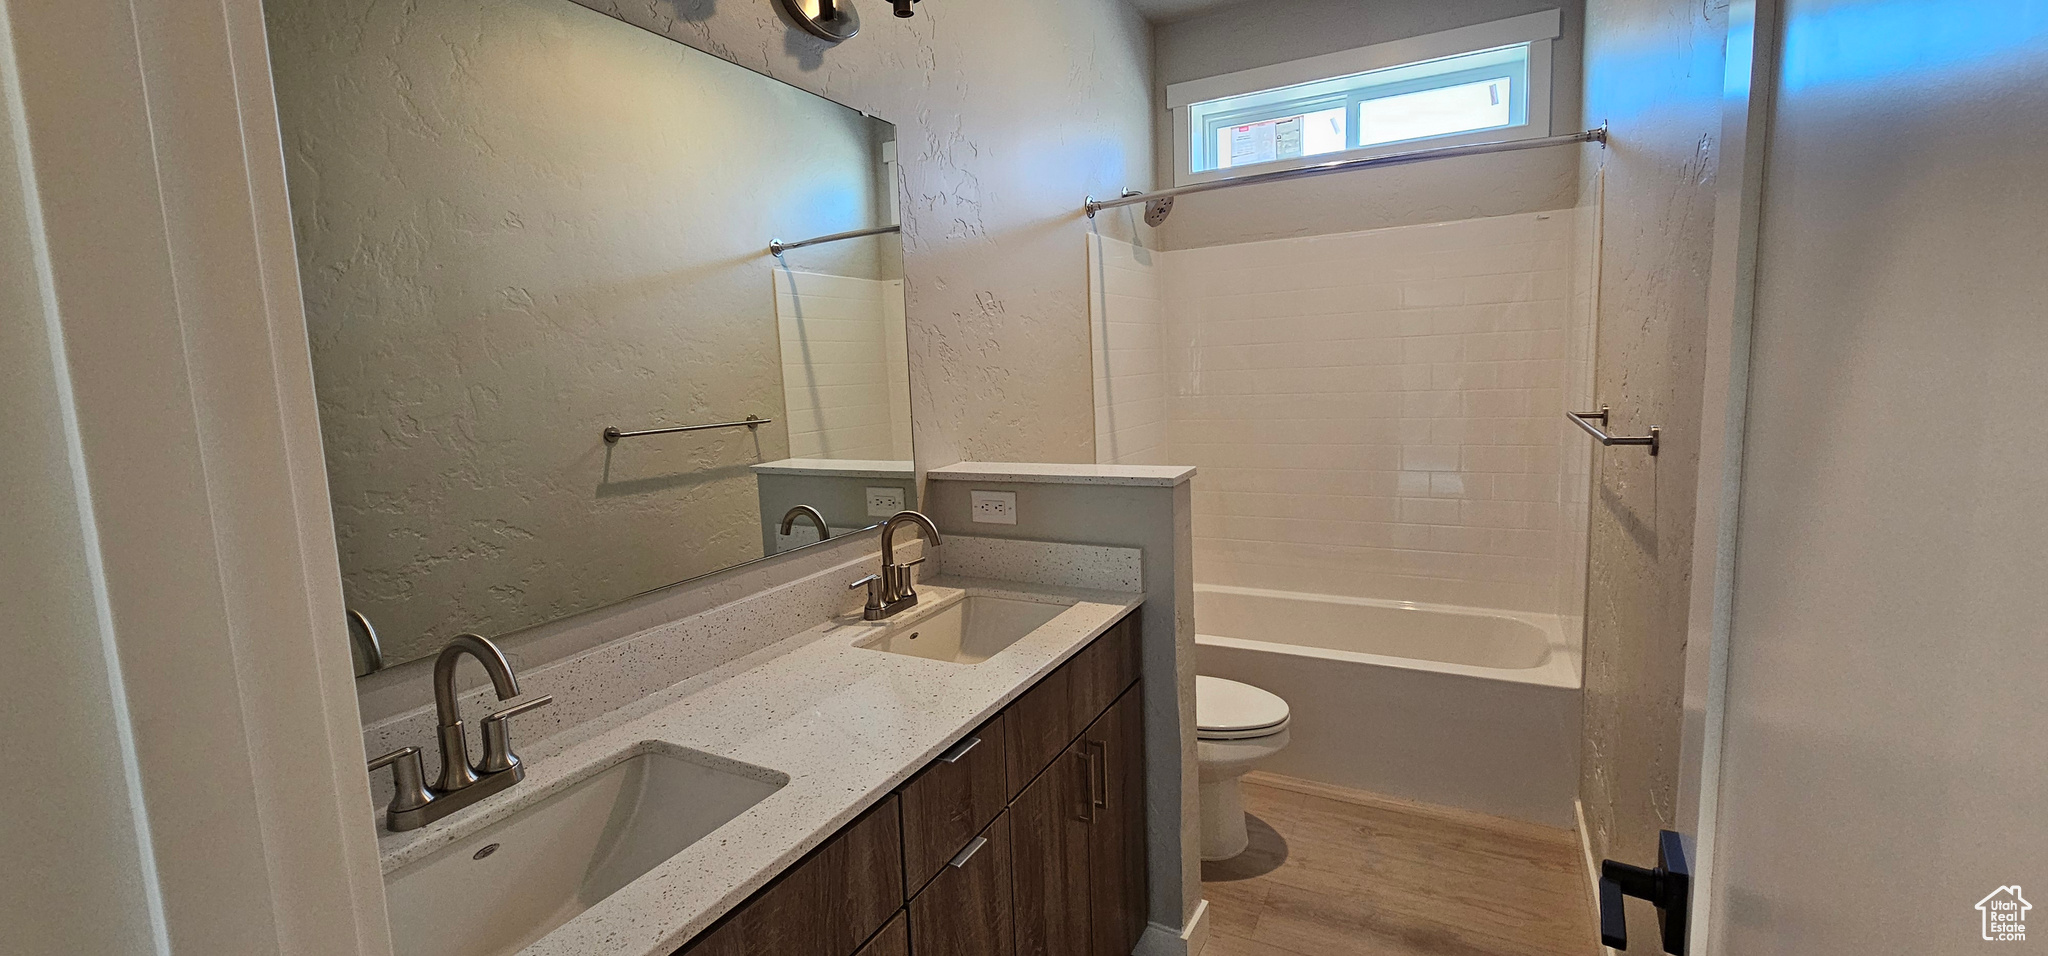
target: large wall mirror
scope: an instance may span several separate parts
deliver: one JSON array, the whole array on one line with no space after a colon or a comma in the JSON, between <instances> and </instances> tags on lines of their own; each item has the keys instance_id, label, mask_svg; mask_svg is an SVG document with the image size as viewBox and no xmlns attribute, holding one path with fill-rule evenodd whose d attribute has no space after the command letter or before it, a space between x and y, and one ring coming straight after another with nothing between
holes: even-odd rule
<instances>
[{"instance_id":1,"label":"large wall mirror","mask_svg":"<svg viewBox=\"0 0 2048 956\"><path fill-rule=\"evenodd\" d=\"M807 245L773 256L769 244L870 229L899 221L892 125L565 0L267 0L268 14L316 384L346 599L378 632L386 666L426 655L465 630L497 637L859 528L915 503L899 240L888 233Z\"/></svg>"}]
</instances>

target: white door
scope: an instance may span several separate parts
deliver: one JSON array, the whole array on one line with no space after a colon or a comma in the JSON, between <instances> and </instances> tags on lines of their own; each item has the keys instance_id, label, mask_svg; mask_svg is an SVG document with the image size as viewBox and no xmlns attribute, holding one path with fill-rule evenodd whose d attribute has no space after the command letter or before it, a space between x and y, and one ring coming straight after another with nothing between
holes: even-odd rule
<instances>
[{"instance_id":1,"label":"white door","mask_svg":"<svg viewBox=\"0 0 2048 956\"><path fill-rule=\"evenodd\" d=\"M1714 470L1703 465L1701 502L1721 501L1725 540L1703 527L1689 674L1691 793L1704 878L1693 911L1694 954L2024 953L2048 941L2048 909L2031 941L2006 940L2027 917L2027 895L2048 904L2048 437L2048 7L2037 0L1784 0L1763 12L1783 24L1752 136L1747 168L1737 140L1723 160L1737 163L1716 265L1721 340L1729 354L1708 387L1727 386L1730 436ZM1754 248L1753 286L1739 267Z\"/></svg>"}]
</instances>

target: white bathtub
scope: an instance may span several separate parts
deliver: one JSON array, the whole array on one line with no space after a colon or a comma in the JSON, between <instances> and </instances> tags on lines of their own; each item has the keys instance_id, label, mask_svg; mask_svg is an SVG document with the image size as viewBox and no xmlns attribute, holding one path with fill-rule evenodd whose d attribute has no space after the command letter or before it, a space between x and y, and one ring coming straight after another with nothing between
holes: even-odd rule
<instances>
[{"instance_id":1,"label":"white bathtub","mask_svg":"<svg viewBox=\"0 0 2048 956\"><path fill-rule=\"evenodd\" d=\"M1573 825L1572 803L1578 784L1580 681L1577 649L1556 616L1198 584L1195 597L1198 672L1264 687L1289 701L1292 743L1264 769L1289 776L1562 827Z\"/></svg>"}]
</instances>

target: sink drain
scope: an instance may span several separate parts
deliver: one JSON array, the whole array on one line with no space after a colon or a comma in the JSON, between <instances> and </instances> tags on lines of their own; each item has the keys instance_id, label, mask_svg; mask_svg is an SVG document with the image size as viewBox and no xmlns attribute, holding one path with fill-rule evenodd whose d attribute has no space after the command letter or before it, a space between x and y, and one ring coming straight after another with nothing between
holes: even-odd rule
<instances>
[{"instance_id":1,"label":"sink drain","mask_svg":"<svg viewBox=\"0 0 2048 956\"><path fill-rule=\"evenodd\" d=\"M500 848L500 844L494 843L485 846L477 851L473 856L473 860L482 860L488 857L494 853Z\"/></svg>"}]
</instances>

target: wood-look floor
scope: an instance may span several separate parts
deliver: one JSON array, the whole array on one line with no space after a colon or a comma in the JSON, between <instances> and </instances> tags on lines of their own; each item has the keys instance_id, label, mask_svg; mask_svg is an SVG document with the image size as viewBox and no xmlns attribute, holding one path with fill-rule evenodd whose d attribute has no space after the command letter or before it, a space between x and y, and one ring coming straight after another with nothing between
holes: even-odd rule
<instances>
[{"instance_id":1,"label":"wood-look floor","mask_svg":"<svg viewBox=\"0 0 2048 956\"><path fill-rule=\"evenodd\" d=\"M1257 772L1244 778L1244 797L1251 833L1251 848L1233 860L1202 865L1203 888L1210 905L1211 941L1204 956L1590 956L1599 952L1578 841L1570 831L1410 803Z\"/></svg>"}]
</instances>

